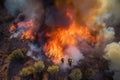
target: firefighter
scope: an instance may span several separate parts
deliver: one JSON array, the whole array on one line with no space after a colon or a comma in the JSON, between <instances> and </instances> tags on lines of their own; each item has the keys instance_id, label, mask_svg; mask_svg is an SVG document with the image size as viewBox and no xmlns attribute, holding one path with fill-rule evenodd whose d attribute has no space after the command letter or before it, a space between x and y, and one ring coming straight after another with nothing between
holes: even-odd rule
<instances>
[{"instance_id":1,"label":"firefighter","mask_svg":"<svg viewBox=\"0 0 120 80\"><path fill-rule=\"evenodd\" d=\"M73 61L70 57L68 60L69 67L70 66L72 66Z\"/></svg>"},{"instance_id":2,"label":"firefighter","mask_svg":"<svg viewBox=\"0 0 120 80\"><path fill-rule=\"evenodd\" d=\"M62 57L61 62L64 63L64 58L63 59Z\"/></svg>"}]
</instances>

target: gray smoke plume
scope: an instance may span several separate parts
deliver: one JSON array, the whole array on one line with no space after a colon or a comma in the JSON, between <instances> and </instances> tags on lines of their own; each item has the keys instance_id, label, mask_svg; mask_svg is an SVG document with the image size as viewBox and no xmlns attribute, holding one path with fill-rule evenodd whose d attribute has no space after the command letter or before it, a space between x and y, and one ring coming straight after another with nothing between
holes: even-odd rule
<instances>
[{"instance_id":1,"label":"gray smoke plume","mask_svg":"<svg viewBox=\"0 0 120 80\"><path fill-rule=\"evenodd\" d=\"M15 15L17 11L24 11L26 7L26 3L27 5L26 0L6 0L5 3L5 5L7 9L9 14L11 15Z\"/></svg>"},{"instance_id":2,"label":"gray smoke plume","mask_svg":"<svg viewBox=\"0 0 120 80\"><path fill-rule=\"evenodd\" d=\"M9 14L15 16L21 13L25 15L25 20L27 20L32 19L34 23L34 26L33 31L36 30L38 30L39 26L42 24L41 21L43 19L41 19L44 13L43 4L42 6L41 1L37 0L6 0L5 3L6 9L7 9ZM40 22L39 23L39 24L36 23Z\"/></svg>"},{"instance_id":3,"label":"gray smoke plume","mask_svg":"<svg viewBox=\"0 0 120 80\"><path fill-rule=\"evenodd\" d=\"M109 1L110 5L109 10L110 8L110 13L111 13L115 16L116 20L118 18L120 18L119 12L120 14L120 8L119 10L120 6L120 0L111 0Z\"/></svg>"},{"instance_id":4,"label":"gray smoke plume","mask_svg":"<svg viewBox=\"0 0 120 80\"><path fill-rule=\"evenodd\" d=\"M110 61L110 66L109 64L110 69L114 71L115 72L114 76L114 80L120 80L120 62L119 64L120 56L120 43L116 42L113 42L111 43L107 45L106 45L104 58ZM107 16L106 14L107 17L108 15L109 14L109 15L109 17L105 19L106 24L114 27L119 27L115 25L118 24L120 21L120 17L119 12L120 14L120 8L119 10L120 6L120 0L108 0L108 9L107 14L108 12ZM113 34L115 35L115 31L114 33L112 31L107 37L112 35ZM116 38L115 36L113 37ZM116 35L118 35L117 33Z\"/></svg>"},{"instance_id":5,"label":"gray smoke plume","mask_svg":"<svg viewBox=\"0 0 120 80\"><path fill-rule=\"evenodd\" d=\"M107 5L106 13L108 14L103 16L108 16L110 17L104 20L105 21L107 25L113 26L117 24L118 22L119 24L120 17L119 12L120 14L120 8L119 10L120 6L120 0L106 0L108 7Z\"/></svg>"},{"instance_id":6,"label":"gray smoke plume","mask_svg":"<svg viewBox=\"0 0 120 80\"><path fill-rule=\"evenodd\" d=\"M115 32L113 27L107 27L109 28L104 28L104 35L103 33L104 39L103 37L104 41L104 42L108 42L113 40L115 36Z\"/></svg>"}]
</instances>

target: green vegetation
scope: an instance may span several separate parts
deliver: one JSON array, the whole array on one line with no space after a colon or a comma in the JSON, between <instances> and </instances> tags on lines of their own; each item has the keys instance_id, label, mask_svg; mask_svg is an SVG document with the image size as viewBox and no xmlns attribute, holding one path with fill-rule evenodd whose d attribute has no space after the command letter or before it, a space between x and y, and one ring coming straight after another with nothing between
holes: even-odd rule
<instances>
[{"instance_id":1,"label":"green vegetation","mask_svg":"<svg viewBox=\"0 0 120 80\"><path fill-rule=\"evenodd\" d=\"M82 73L80 69L78 68L74 69L73 69L69 75L70 79L73 80L78 80L82 79Z\"/></svg>"},{"instance_id":2,"label":"green vegetation","mask_svg":"<svg viewBox=\"0 0 120 80\"><path fill-rule=\"evenodd\" d=\"M20 72L20 76L24 77L28 76L33 75L33 74L35 71L34 67L25 67L27 68L23 68Z\"/></svg>"},{"instance_id":3,"label":"green vegetation","mask_svg":"<svg viewBox=\"0 0 120 80\"><path fill-rule=\"evenodd\" d=\"M38 73L38 74L42 72L45 67L45 66L43 61L38 61L37 63L36 61L33 67L29 67L23 68L20 72L20 76L25 77L32 77L33 79L33 74ZM38 76L39 78L39 75Z\"/></svg>"},{"instance_id":4,"label":"green vegetation","mask_svg":"<svg viewBox=\"0 0 120 80\"><path fill-rule=\"evenodd\" d=\"M42 72L45 67L45 66L43 61L39 61L34 64L35 72L40 72L38 73Z\"/></svg>"},{"instance_id":5,"label":"green vegetation","mask_svg":"<svg viewBox=\"0 0 120 80\"><path fill-rule=\"evenodd\" d=\"M85 71L85 75L87 79L88 80L93 80L94 72L91 68L89 68Z\"/></svg>"},{"instance_id":6,"label":"green vegetation","mask_svg":"<svg viewBox=\"0 0 120 80\"><path fill-rule=\"evenodd\" d=\"M8 57L10 61L12 61L16 62L17 61L21 61L24 57L23 53L22 53L21 49L16 49L18 50L14 50Z\"/></svg>"},{"instance_id":7,"label":"green vegetation","mask_svg":"<svg viewBox=\"0 0 120 80\"><path fill-rule=\"evenodd\" d=\"M57 73L59 71L59 67L56 65L51 65L53 66L49 66L47 70L49 74L50 73L51 75Z\"/></svg>"}]
</instances>

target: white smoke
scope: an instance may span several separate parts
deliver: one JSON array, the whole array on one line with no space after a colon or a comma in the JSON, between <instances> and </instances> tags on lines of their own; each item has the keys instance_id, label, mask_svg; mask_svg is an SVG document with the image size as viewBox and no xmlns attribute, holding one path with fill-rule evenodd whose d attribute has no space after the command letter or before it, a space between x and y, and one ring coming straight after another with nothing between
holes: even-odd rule
<instances>
[{"instance_id":1,"label":"white smoke","mask_svg":"<svg viewBox=\"0 0 120 80\"><path fill-rule=\"evenodd\" d=\"M35 45L31 44L29 44L30 49L27 53L27 57L28 56L32 58L37 61L42 59L41 48L39 48ZM34 54L37 53L37 55Z\"/></svg>"},{"instance_id":2,"label":"white smoke","mask_svg":"<svg viewBox=\"0 0 120 80\"><path fill-rule=\"evenodd\" d=\"M113 26L109 26L109 24L107 24L107 22L111 17L112 16L111 13L105 13L97 17L96 22L102 26L97 26L102 28L98 28L96 29L100 30L100 37L101 37L103 42L108 42L112 41L115 37L115 31ZM103 37L103 38L102 39L102 37Z\"/></svg>"},{"instance_id":3,"label":"white smoke","mask_svg":"<svg viewBox=\"0 0 120 80\"><path fill-rule=\"evenodd\" d=\"M108 44L105 49L105 53L106 53L104 56L104 58L110 61L110 69L114 71L115 72L114 76L114 80L120 80L120 61L119 63L120 59L120 43L115 42L111 42L113 43Z\"/></svg>"},{"instance_id":4,"label":"white smoke","mask_svg":"<svg viewBox=\"0 0 120 80\"><path fill-rule=\"evenodd\" d=\"M105 49L105 51L106 53L104 57L108 60L110 61L110 69L114 71L115 72L114 76L114 80L120 80L120 61L119 63L120 57L120 43L118 42L113 42L109 44L108 44ZM120 8L119 10L120 6L120 0L110 0L108 1L109 7L108 11L109 10L108 12L112 15L110 16L112 17L107 20L107 24L109 25L109 24L114 26L115 25L119 23L120 19L120 13L119 15L120 11Z\"/></svg>"},{"instance_id":5,"label":"white smoke","mask_svg":"<svg viewBox=\"0 0 120 80\"><path fill-rule=\"evenodd\" d=\"M105 42L108 42L114 39L115 33L115 32L113 27L107 27L109 28L104 28L103 32L105 33L103 34Z\"/></svg>"},{"instance_id":6,"label":"white smoke","mask_svg":"<svg viewBox=\"0 0 120 80\"><path fill-rule=\"evenodd\" d=\"M19 27L17 30L11 32L10 40L11 38L15 38L19 37L25 32L23 28L20 29ZM17 31L18 30L20 31Z\"/></svg>"},{"instance_id":7,"label":"white smoke","mask_svg":"<svg viewBox=\"0 0 120 80\"><path fill-rule=\"evenodd\" d=\"M72 66L74 66L78 64L79 60L85 59L84 58L84 57L82 53L80 51L76 46L70 46L65 50L64 63L60 65L61 67L61 68L65 69L66 68L70 68L70 66L68 64L68 60L70 57L73 61Z\"/></svg>"}]
</instances>

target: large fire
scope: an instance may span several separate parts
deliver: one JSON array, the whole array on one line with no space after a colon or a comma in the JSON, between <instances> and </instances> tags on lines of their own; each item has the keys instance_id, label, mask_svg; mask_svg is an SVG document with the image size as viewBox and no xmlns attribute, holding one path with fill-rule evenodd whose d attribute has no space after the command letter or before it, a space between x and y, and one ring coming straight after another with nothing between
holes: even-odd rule
<instances>
[{"instance_id":1,"label":"large fire","mask_svg":"<svg viewBox=\"0 0 120 80\"><path fill-rule=\"evenodd\" d=\"M46 33L48 34L46 35L50 37L50 41L49 39L48 41L45 45L44 47L45 55L49 57L53 62L58 64L59 62L60 64L61 59L64 58L65 52L64 54L64 49L68 46L73 46L77 45L78 42L82 40L87 41L85 42L91 43L91 45L97 44L99 41L99 37L100 36L91 34L90 28L89 30L88 27L84 26L81 26L77 24L73 18L73 17L69 10L66 12L66 16L68 16L71 21L71 23L67 29L62 27L57 28L57 30Z\"/></svg>"},{"instance_id":2,"label":"large fire","mask_svg":"<svg viewBox=\"0 0 120 80\"><path fill-rule=\"evenodd\" d=\"M77 42L81 41L79 40L84 40L91 43L92 44L98 43L99 39L99 37L97 36L95 36L91 34L89 29L88 28L83 26L79 26L74 22L73 22L68 29L59 28L54 32L46 33L50 35L48 36L51 37L49 41L48 40L48 44L47 42L44 47L45 55L49 57L54 63L59 63L62 58L63 58L65 54L64 52L64 48L67 46L73 45L77 45Z\"/></svg>"},{"instance_id":3,"label":"large fire","mask_svg":"<svg viewBox=\"0 0 120 80\"><path fill-rule=\"evenodd\" d=\"M99 36L98 36L91 34L90 28L89 30L88 27L84 26L81 26L74 21L76 20L74 20L72 15L69 11L69 9L66 13L66 17L67 15L71 21L71 25L70 23L69 27L65 28L61 27L54 28L56 29L52 31L48 31L45 36L49 37L49 38L45 44L43 48L43 52L44 51L46 56L52 60L53 62L57 64L60 63L61 59L64 58L65 52L64 54L64 49L68 46L76 46L79 41L85 41L89 43L91 43L91 45L93 45L99 42ZM33 25L33 23L31 19L30 21L24 22L20 22L17 24L19 28L24 28L25 30L25 32L21 35L21 39L25 39L34 40L34 36L32 31ZM10 28L9 32L10 30L10 32L16 29L17 27L14 25L13 24Z\"/></svg>"}]
</instances>

